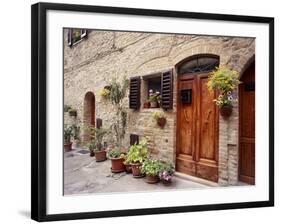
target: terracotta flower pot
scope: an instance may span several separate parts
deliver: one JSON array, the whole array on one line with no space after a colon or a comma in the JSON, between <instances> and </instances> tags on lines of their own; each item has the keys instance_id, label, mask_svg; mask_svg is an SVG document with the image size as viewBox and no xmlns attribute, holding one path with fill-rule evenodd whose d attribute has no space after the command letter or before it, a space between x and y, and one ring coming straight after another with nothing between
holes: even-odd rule
<instances>
[{"instance_id":1,"label":"terracotta flower pot","mask_svg":"<svg viewBox=\"0 0 281 224\"><path fill-rule=\"evenodd\" d=\"M67 152L71 151L72 149L72 142L68 143L64 143L64 151Z\"/></svg>"},{"instance_id":2,"label":"terracotta flower pot","mask_svg":"<svg viewBox=\"0 0 281 224\"><path fill-rule=\"evenodd\" d=\"M143 108L150 108L150 102L145 102L143 106Z\"/></svg>"},{"instance_id":3,"label":"terracotta flower pot","mask_svg":"<svg viewBox=\"0 0 281 224\"><path fill-rule=\"evenodd\" d=\"M128 173L132 173L132 166L129 164L125 164L126 172Z\"/></svg>"},{"instance_id":4,"label":"terracotta flower pot","mask_svg":"<svg viewBox=\"0 0 281 224\"><path fill-rule=\"evenodd\" d=\"M157 124L162 128L165 126L166 122L166 118L161 117L163 118L158 118L157 120Z\"/></svg>"},{"instance_id":5,"label":"terracotta flower pot","mask_svg":"<svg viewBox=\"0 0 281 224\"><path fill-rule=\"evenodd\" d=\"M111 168L112 173L117 173L125 171L125 165L123 164L124 160L124 158L110 158L112 167Z\"/></svg>"},{"instance_id":6,"label":"terracotta flower pot","mask_svg":"<svg viewBox=\"0 0 281 224\"><path fill-rule=\"evenodd\" d=\"M102 151L95 151L95 156L96 162L106 161L105 160L107 159L106 155L106 151L104 150L100 150Z\"/></svg>"},{"instance_id":7,"label":"terracotta flower pot","mask_svg":"<svg viewBox=\"0 0 281 224\"><path fill-rule=\"evenodd\" d=\"M233 107L232 105L225 105L220 108L220 113L223 118L227 118L231 115Z\"/></svg>"},{"instance_id":8,"label":"terracotta flower pot","mask_svg":"<svg viewBox=\"0 0 281 224\"><path fill-rule=\"evenodd\" d=\"M95 153L92 149L90 152L90 157L94 157L95 155Z\"/></svg>"},{"instance_id":9,"label":"terracotta flower pot","mask_svg":"<svg viewBox=\"0 0 281 224\"><path fill-rule=\"evenodd\" d=\"M158 175L152 176L154 175L146 175L145 181L148 183L152 184L157 183L159 182L159 178Z\"/></svg>"},{"instance_id":10,"label":"terracotta flower pot","mask_svg":"<svg viewBox=\"0 0 281 224\"><path fill-rule=\"evenodd\" d=\"M158 102L150 102L150 108L158 108L159 106Z\"/></svg>"},{"instance_id":11,"label":"terracotta flower pot","mask_svg":"<svg viewBox=\"0 0 281 224\"><path fill-rule=\"evenodd\" d=\"M131 164L133 177L138 178L138 177L142 177L144 176L141 172L141 168L142 164L140 163L133 163Z\"/></svg>"}]
</instances>

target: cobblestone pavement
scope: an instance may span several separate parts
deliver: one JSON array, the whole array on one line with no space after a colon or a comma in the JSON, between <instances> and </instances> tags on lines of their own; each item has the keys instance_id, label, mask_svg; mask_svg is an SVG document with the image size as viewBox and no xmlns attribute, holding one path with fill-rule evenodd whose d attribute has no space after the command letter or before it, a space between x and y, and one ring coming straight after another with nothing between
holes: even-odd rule
<instances>
[{"instance_id":1,"label":"cobblestone pavement","mask_svg":"<svg viewBox=\"0 0 281 224\"><path fill-rule=\"evenodd\" d=\"M98 193L121 192L127 192L160 191L164 191L174 189L200 189L210 187L205 185L197 183L184 179L174 176L172 184L166 186L161 183L153 184L149 184L144 181L144 178L133 178L131 174L126 174L125 172L113 174L110 170L111 164L110 159L102 162L96 162L94 157L90 157L88 153L84 154L79 153L78 149L64 154L64 195Z\"/></svg>"}]
</instances>

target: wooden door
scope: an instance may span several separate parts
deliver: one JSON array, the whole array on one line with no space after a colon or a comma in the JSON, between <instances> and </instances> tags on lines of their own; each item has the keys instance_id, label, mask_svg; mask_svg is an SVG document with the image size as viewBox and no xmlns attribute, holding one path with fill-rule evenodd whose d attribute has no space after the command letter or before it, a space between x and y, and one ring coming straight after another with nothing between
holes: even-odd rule
<instances>
[{"instance_id":1,"label":"wooden door","mask_svg":"<svg viewBox=\"0 0 281 224\"><path fill-rule=\"evenodd\" d=\"M239 147L239 180L251 184L255 184L255 63L252 63L250 67L245 71L241 79L242 82L239 86Z\"/></svg>"},{"instance_id":2,"label":"wooden door","mask_svg":"<svg viewBox=\"0 0 281 224\"><path fill-rule=\"evenodd\" d=\"M207 87L208 76L207 72L202 74L188 74L179 76L178 85L177 129L177 150L176 167L177 171L203 178L217 182L218 180L218 149L217 145L218 135L218 111L213 101L215 97L215 92L210 93ZM191 93L191 102L185 102L184 96L189 90Z\"/></svg>"}]
</instances>

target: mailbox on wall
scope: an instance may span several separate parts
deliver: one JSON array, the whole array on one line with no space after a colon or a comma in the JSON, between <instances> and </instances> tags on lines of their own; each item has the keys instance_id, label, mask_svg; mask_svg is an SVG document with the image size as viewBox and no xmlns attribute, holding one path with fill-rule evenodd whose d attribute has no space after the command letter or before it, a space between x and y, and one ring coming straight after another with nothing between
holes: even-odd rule
<instances>
[{"instance_id":1,"label":"mailbox on wall","mask_svg":"<svg viewBox=\"0 0 281 224\"><path fill-rule=\"evenodd\" d=\"M181 100L182 104L191 104L192 102L192 89L184 89L182 90L181 91Z\"/></svg>"}]
</instances>

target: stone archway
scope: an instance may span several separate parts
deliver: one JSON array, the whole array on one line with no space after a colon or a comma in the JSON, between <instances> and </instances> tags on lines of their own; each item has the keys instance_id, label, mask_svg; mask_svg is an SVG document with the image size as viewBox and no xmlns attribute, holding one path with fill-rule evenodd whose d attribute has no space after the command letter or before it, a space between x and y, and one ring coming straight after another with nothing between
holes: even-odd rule
<instances>
[{"instance_id":1,"label":"stone archway","mask_svg":"<svg viewBox=\"0 0 281 224\"><path fill-rule=\"evenodd\" d=\"M90 126L95 127L95 114L96 110L95 105L95 96L93 92L88 92L85 94L84 101L84 112L83 117L84 123L86 126ZM87 131L85 131L84 136L84 141L86 142L90 140L89 132L88 134Z\"/></svg>"}]
</instances>

